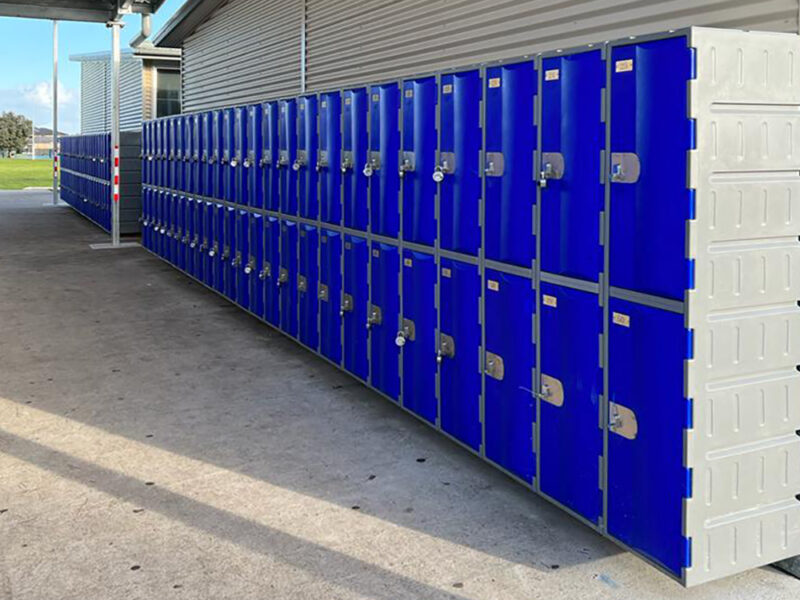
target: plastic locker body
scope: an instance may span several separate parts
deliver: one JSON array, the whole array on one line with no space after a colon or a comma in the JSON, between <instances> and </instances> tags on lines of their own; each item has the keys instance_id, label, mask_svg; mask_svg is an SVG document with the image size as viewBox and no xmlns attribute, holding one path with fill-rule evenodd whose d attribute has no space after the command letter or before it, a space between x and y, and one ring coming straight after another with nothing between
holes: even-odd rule
<instances>
[{"instance_id":1,"label":"plastic locker body","mask_svg":"<svg viewBox=\"0 0 800 600\"><path fill-rule=\"evenodd\" d=\"M322 228L320 235L320 272L318 293L320 302L320 351L322 355L338 365L342 363L342 316L340 312L342 304L342 236L340 232Z\"/></svg>"},{"instance_id":2,"label":"plastic locker body","mask_svg":"<svg viewBox=\"0 0 800 600\"><path fill-rule=\"evenodd\" d=\"M176 195L174 199L176 213L175 218L176 222L174 234L175 258L175 265L181 270L185 270L186 266L186 246L184 242L185 238L185 228L186 224L185 220L186 212L186 197L183 195Z\"/></svg>"},{"instance_id":3,"label":"plastic locker body","mask_svg":"<svg viewBox=\"0 0 800 600\"><path fill-rule=\"evenodd\" d=\"M344 227L365 231L368 227L368 180L363 171L363 166L367 163L369 142L368 131L368 94L364 87L343 92L342 125L342 145L341 168L343 183L343 195Z\"/></svg>"},{"instance_id":4,"label":"plastic locker body","mask_svg":"<svg viewBox=\"0 0 800 600\"><path fill-rule=\"evenodd\" d=\"M693 147L693 125L688 116L688 84L693 75L693 54L684 36L612 47L610 78L610 144L611 162L610 185L610 282L612 286L682 301L686 289L690 287L690 264L686 257L686 220L692 218L692 195L688 187L688 153Z\"/></svg>"},{"instance_id":5,"label":"plastic locker body","mask_svg":"<svg viewBox=\"0 0 800 600\"><path fill-rule=\"evenodd\" d=\"M297 101L293 99L279 100L278 133L279 150L278 155L280 210L284 215L298 215L298 206L297 172L293 167L295 163L297 150Z\"/></svg>"},{"instance_id":6,"label":"plastic locker body","mask_svg":"<svg viewBox=\"0 0 800 600\"><path fill-rule=\"evenodd\" d=\"M248 182L247 171L245 164L248 154L248 112L247 107L242 106L234 109L233 138L233 152L230 166L233 191L233 202L242 205L248 204L249 195L247 190Z\"/></svg>"},{"instance_id":7,"label":"plastic locker body","mask_svg":"<svg viewBox=\"0 0 800 600\"><path fill-rule=\"evenodd\" d=\"M216 199L224 199L224 181L225 165L223 157L223 111L215 109L212 113L212 152L211 156L212 186L212 191L211 196Z\"/></svg>"},{"instance_id":8,"label":"plastic locker body","mask_svg":"<svg viewBox=\"0 0 800 600\"><path fill-rule=\"evenodd\" d=\"M601 159L605 144L602 99L606 76L606 66L601 49L542 58L541 121L541 156L538 176L542 184L540 195L540 227L541 269L549 273L597 282L603 267L603 254L600 242L600 215L605 199Z\"/></svg>"},{"instance_id":9,"label":"plastic locker body","mask_svg":"<svg viewBox=\"0 0 800 600\"><path fill-rule=\"evenodd\" d=\"M248 106L247 129L247 155L243 165L247 179L247 204L252 207L260 209L264 207L262 148L263 144L262 137L262 106L257 104Z\"/></svg>"},{"instance_id":10,"label":"plastic locker body","mask_svg":"<svg viewBox=\"0 0 800 600\"><path fill-rule=\"evenodd\" d=\"M280 227L280 270L278 276L278 281L280 297L280 327L283 332L292 337L298 337L298 301L297 284L298 252L298 226L296 221L282 220Z\"/></svg>"},{"instance_id":11,"label":"plastic locker body","mask_svg":"<svg viewBox=\"0 0 800 600\"><path fill-rule=\"evenodd\" d=\"M683 381L684 361L687 357L688 337L683 315L612 298L609 307L611 313L608 367L609 371L608 496L608 533L679 576L687 561L688 541L682 535L684 498L689 494L689 470L683 466L684 442L688 402L684 397Z\"/></svg>"},{"instance_id":12,"label":"plastic locker body","mask_svg":"<svg viewBox=\"0 0 800 600\"><path fill-rule=\"evenodd\" d=\"M222 131L222 174L223 179L222 192L222 199L231 202L236 202L236 196L235 192L236 182L236 114L238 109L232 108L227 108L222 111L223 130Z\"/></svg>"},{"instance_id":13,"label":"plastic locker body","mask_svg":"<svg viewBox=\"0 0 800 600\"><path fill-rule=\"evenodd\" d=\"M141 232L142 246L147 249L152 251L151 231L152 213L152 190L147 187L142 187L142 211L141 224L142 222ZM61 197L64 198L66 186L62 184ZM65 141L61 140L62 152L64 152L63 146Z\"/></svg>"},{"instance_id":14,"label":"plastic locker body","mask_svg":"<svg viewBox=\"0 0 800 600\"><path fill-rule=\"evenodd\" d=\"M403 294L402 317L396 339L402 346L402 390L403 406L432 424L436 424L438 415L438 402L436 394L437 353L436 332L437 327L436 296L437 264L434 255L411 250L403 249Z\"/></svg>"},{"instance_id":15,"label":"plastic locker body","mask_svg":"<svg viewBox=\"0 0 800 600\"><path fill-rule=\"evenodd\" d=\"M478 266L441 257L439 278L440 294L440 321L437 357L440 362L439 372L440 406L440 422L442 430L477 451L482 443L482 427L480 417L481 378L480 363L480 350L481 342L480 319L481 280Z\"/></svg>"},{"instance_id":16,"label":"plastic locker body","mask_svg":"<svg viewBox=\"0 0 800 600\"><path fill-rule=\"evenodd\" d=\"M203 194L201 172L202 138L201 134L202 128L202 115L198 113L191 115L192 142L192 151L189 168L190 174L190 187L191 193L199 196Z\"/></svg>"},{"instance_id":17,"label":"plastic locker body","mask_svg":"<svg viewBox=\"0 0 800 600\"><path fill-rule=\"evenodd\" d=\"M481 237L479 219L479 209L482 190L480 167L480 155L482 147L481 112L481 76L478 69L464 72L443 74L440 81L440 136L436 172L440 173L439 194L440 245L443 249L477 256Z\"/></svg>"},{"instance_id":18,"label":"plastic locker body","mask_svg":"<svg viewBox=\"0 0 800 600\"><path fill-rule=\"evenodd\" d=\"M488 269L485 275L485 338L484 367L485 389L484 412L485 456L530 485L535 475L534 431L536 404L533 389L533 371L535 363L533 334L534 296L531 279Z\"/></svg>"},{"instance_id":19,"label":"plastic locker body","mask_svg":"<svg viewBox=\"0 0 800 600\"><path fill-rule=\"evenodd\" d=\"M436 227L435 210L437 186L433 178L435 172L438 138L436 125L438 96L436 77L422 78L403 82L402 116L403 120L402 147L399 169L401 178L403 225L403 239L415 243L433 246L436 238Z\"/></svg>"},{"instance_id":20,"label":"plastic locker body","mask_svg":"<svg viewBox=\"0 0 800 600\"><path fill-rule=\"evenodd\" d=\"M250 238L250 213L246 210L240 209L236 211L236 235L235 239L236 243L235 253L233 259L233 270L235 275L236 285L235 299L238 304L246 310L251 310L250 301L250 282L252 270L249 266L251 253L249 248Z\"/></svg>"},{"instance_id":21,"label":"plastic locker body","mask_svg":"<svg viewBox=\"0 0 800 600\"><path fill-rule=\"evenodd\" d=\"M215 235L216 207L216 203L205 201L203 208L203 236L201 244L201 250L203 265L203 276L202 281L209 287L215 288L216 263L215 254L212 254L216 244L214 236Z\"/></svg>"},{"instance_id":22,"label":"plastic locker body","mask_svg":"<svg viewBox=\"0 0 800 600\"><path fill-rule=\"evenodd\" d=\"M141 151L142 171L142 183L146 185L150 184L149 166L151 131L151 126L152 122L146 120L142 125ZM61 146L63 155L69 152L64 146L64 141L62 137ZM62 158L62 167L63 165L63 156Z\"/></svg>"},{"instance_id":23,"label":"plastic locker body","mask_svg":"<svg viewBox=\"0 0 800 600\"><path fill-rule=\"evenodd\" d=\"M318 256L319 234L318 230L315 226L306 224L299 224L299 256L298 275L295 283L297 288L299 308L298 336L301 343L316 351L319 347L318 317L319 313L318 282Z\"/></svg>"},{"instance_id":24,"label":"plastic locker body","mask_svg":"<svg viewBox=\"0 0 800 600\"><path fill-rule=\"evenodd\" d=\"M217 203L212 203L213 221L213 226L212 245L208 255L212 258L212 283L215 290L220 293L224 294L225 290L224 279L224 273L225 267L223 259L223 251L225 239L225 206Z\"/></svg>"},{"instance_id":25,"label":"plastic locker body","mask_svg":"<svg viewBox=\"0 0 800 600\"><path fill-rule=\"evenodd\" d=\"M213 113L209 112L204 112L201 116L201 143L202 147L201 158L201 190L202 194L208 197L213 197L215 192L214 184L215 186L214 171L215 167L214 162L216 155L214 148L215 138L213 134L213 129L214 122Z\"/></svg>"},{"instance_id":26,"label":"plastic locker body","mask_svg":"<svg viewBox=\"0 0 800 600\"><path fill-rule=\"evenodd\" d=\"M485 255L487 259L527 267L531 266L535 252L533 229L536 192L533 170L534 151L536 147L536 128L534 124L534 106L537 84L535 67L532 60L518 63L491 66L486 69L485 96L485 151L484 166L485 188Z\"/></svg>"},{"instance_id":27,"label":"plastic locker body","mask_svg":"<svg viewBox=\"0 0 800 600\"><path fill-rule=\"evenodd\" d=\"M369 351L367 323L369 299L369 281L368 277L369 261L369 250L366 238L345 234L344 243L344 273L342 304L344 363L345 369L360 379L367 381L369 374Z\"/></svg>"},{"instance_id":28,"label":"plastic locker body","mask_svg":"<svg viewBox=\"0 0 800 600\"><path fill-rule=\"evenodd\" d=\"M280 210L280 181L278 163L279 149L278 136L278 128L279 120L278 115L279 109L277 100L262 104L262 154L260 163L261 167L262 183L264 198L264 209L275 211Z\"/></svg>"},{"instance_id":29,"label":"plastic locker body","mask_svg":"<svg viewBox=\"0 0 800 600\"><path fill-rule=\"evenodd\" d=\"M233 206L224 206L224 217L223 240L222 255L224 286L224 293L226 297L235 302L237 289L236 283L235 254L237 245L236 210Z\"/></svg>"},{"instance_id":30,"label":"plastic locker body","mask_svg":"<svg viewBox=\"0 0 800 600\"><path fill-rule=\"evenodd\" d=\"M397 83L388 83L370 87L370 107L369 154L363 168L363 174L369 178L369 213L371 233L396 238L399 234L399 187L400 183L398 157L400 146L399 121L399 89Z\"/></svg>"},{"instance_id":31,"label":"plastic locker body","mask_svg":"<svg viewBox=\"0 0 800 600\"><path fill-rule=\"evenodd\" d=\"M167 193L167 204L168 224L166 233L167 243L167 258L171 264L178 266L178 242L177 238L178 224L178 195L173 193Z\"/></svg>"},{"instance_id":32,"label":"plastic locker body","mask_svg":"<svg viewBox=\"0 0 800 600\"><path fill-rule=\"evenodd\" d=\"M298 147L296 157L292 167L297 172L298 184L299 216L316 221L319 213L317 157L318 131L318 110L317 99L315 95L298 98Z\"/></svg>"},{"instance_id":33,"label":"plastic locker body","mask_svg":"<svg viewBox=\"0 0 800 600\"><path fill-rule=\"evenodd\" d=\"M603 383L600 365L600 343L603 326L602 308L597 295L584 291L542 282L540 304L540 336L541 376L540 429L539 484L542 492L595 524L602 514L602 496L599 467L603 451L603 432L600 419L600 404ZM570 443L576 439L582 440L580 444Z\"/></svg>"},{"instance_id":34,"label":"plastic locker body","mask_svg":"<svg viewBox=\"0 0 800 600\"><path fill-rule=\"evenodd\" d=\"M370 343L370 384L394 400L398 400L400 391L399 362L399 348L396 343L396 337L398 330L399 304L399 249L395 246L378 242L371 242L371 268L370 303L367 320Z\"/></svg>"},{"instance_id":35,"label":"plastic locker body","mask_svg":"<svg viewBox=\"0 0 800 600\"><path fill-rule=\"evenodd\" d=\"M320 217L323 222L338 225L342 223L342 187L341 156L342 141L341 128L342 124L341 107L341 95L338 91L320 94L319 107L319 154L317 158L317 168L320 185L319 189Z\"/></svg>"},{"instance_id":36,"label":"plastic locker body","mask_svg":"<svg viewBox=\"0 0 800 600\"><path fill-rule=\"evenodd\" d=\"M265 318L264 299L266 276L264 269L264 215L257 213L250 213L249 218L249 256L247 265L250 286L249 297L250 301L249 310L261 318Z\"/></svg>"},{"instance_id":37,"label":"plastic locker body","mask_svg":"<svg viewBox=\"0 0 800 600\"><path fill-rule=\"evenodd\" d=\"M170 117L166 120L167 128L167 162L166 185L169 189L177 189L177 164L176 155L178 151L177 132L179 119L175 117Z\"/></svg>"},{"instance_id":38,"label":"plastic locker body","mask_svg":"<svg viewBox=\"0 0 800 600\"><path fill-rule=\"evenodd\" d=\"M280 272L280 246L281 230L279 218L267 215L264 219L264 266L263 270L264 276L264 303L265 319L275 327L280 327L281 322L280 315L280 286L278 281Z\"/></svg>"}]
</instances>

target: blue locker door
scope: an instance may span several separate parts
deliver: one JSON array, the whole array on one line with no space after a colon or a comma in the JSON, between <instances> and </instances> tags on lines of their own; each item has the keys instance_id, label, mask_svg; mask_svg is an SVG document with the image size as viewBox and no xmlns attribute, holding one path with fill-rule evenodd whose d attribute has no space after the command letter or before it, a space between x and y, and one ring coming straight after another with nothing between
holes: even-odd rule
<instances>
[{"instance_id":1,"label":"blue locker door","mask_svg":"<svg viewBox=\"0 0 800 600\"><path fill-rule=\"evenodd\" d=\"M213 142L212 161L213 193L210 195L216 199L224 199L224 181L225 165L223 159L223 111L219 110L212 111L212 134Z\"/></svg>"},{"instance_id":2,"label":"blue locker door","mask_svg":"<svg viewBox=\"0 0 800 600\"><path fill-rule=\"evenodd\" d=\"M612 286L683 301L685 290L691 286L691 273L685 250L686 220L692 216L692 197L687 186L687 153L693 146L692 122L688 117L688 82L693 76L693 55L684 36L612 48L611 54L610 97L611 206L610 223L610 282Z\"/></svg>"},{"instance_id":3,"label":"blue locker door","mask_svg":"<svg viewBox=\"0 0 800 600\"><path fill-rule=\"evenodd\" d=\"M609 347L608 519L608 531L614 537L678 575L683 567L688 565L689 544L682 534L683 498L691 494L690 471L683 466L684 428L688 426L689 403L683 393L684 360L690 358L688 337L682 315L611 298L610 303L611 316Z\"/></svg>"},{"instance_id":4,"label":"blue locker door","mask_svg":"<svg viewBox=\"0 0 800 600\"><path fill-rule=\"evenodd\" d=\"M169 224L167 233L168 245L168 258L171 263L176 266L178 265L178 251L179 247L178 240L178 226L179 204L179 198L177 194L168 194L168 206Z\"/></svg>"},{"instance_id":5,"label":"blue locker door","mask_svg":"<svg viewBox=\"0 0 800 600\"><path fill-rule=\"evenodd\" d=\"M194 217L194 231L195 233L193 242L194 244L194 276L201 281L204 281L204 253L206 249L203 245L205 234L205 203L198 198L195 202Z\"/></svg>"},{"instance_id":6,"label":"blue locker door","mask_svg":"<svg viewBox=\"0 0 800 600\"><path fill-rule=\"evenodd\" d=\"M368 340L368 331L366 327L368 316L369 292L368 274L369 264L369 252L367 239L346 234L344 241L344 277L342 302L344 365L346 370L365 381L369 377Z\"/></svg>"},{"instance_id":7,"label":"blue locker door","mask_svg":"<svg viewBox=\"0 0 800 600\"><path fill-rule=\"evenodd\" d=\"M157 190L154 193L154 199L153 244L155 253L162 257L164 256L163 241L164 235L162 234L162 230L164 222L164 192Z\"/></svg>"},{"instance_id":8,"label":"blue locker door","mask_svg":"<svg viewBox=\"0 0 800 600\"><path fill-rule=\"evenodd\" d=\"M436 425L438 414L438 403L436 395L437 348L436 339L437 317L435 303L437 269L436 260L433 255L405 249L403 253L403 306L402 319L397 337L398 344L402 344L402 371L403 375L402 390L403 406L431 423Z\"/></svg>"},{"instance_id":9,"label":"blue locker door","mask_svg":"<svg viewBox=\"0 0 800 600\"><path fill-rule=\"evenodd\" d=\"M475 450L480 448L482 440L482 429L480 417L481 376L480 365L480 348L481 344L480 313L481 280L477 266L446 258L440 258L440 329L438 354L437 358L440 362L440 423L443 430Z\"/></svg>"},{"instance_id":10,"label":"blue locker door","mask_svg":"<svg viewBox=\"0 0 800 600\"><path fill-rule=\"evenodd\" d=\"M313 225L301 224L299 232L299 264L297 282L296 281L299 301L299 340L307 346L315 350L319 348L318 319L319 306L318 292L318 240L319 236L317 228Z\"/></svg>"},{"instance_id":11,"label":"blue locker door","mask_svg":"<svg viewBox=\"0 0 800 600\"><path fill-rule=\"evenodd\" d=\"M180 191L187 192L187 181L186 174L187 158L190 152L188 145L189 139L189 130L188 117L176 117L176 139L178 146L176 153L176 188Z\"/></svg>"},{"instance_id":12,"label":"blue locker door","mask_svg":"<svg viewBox=\"0 0 800 600\"><path fill-rule=\"evenodd\" d=\"M215 203L213 206L214 221L213 226L213 244L210 254L213 259L213 285L216 290L221 293L225 293L224 273L225 269L224 253L225 237L226 207L220 204Z\"/></svg>"},{"instance_id":13,"label":"blue locker door","mask_svg":"<svg viewBox=\"0 0 800 600\"><path fill-rule=\"evenodd\" d=\"M203 241L201 247L201 251L203 258L203 282L210 287L215 287L216 261L215 254L211 253L219 250L215 240L216 226L216 205L211 202L205 202L204 207L203 236Z\"/></svg>"},{"instance_id":14,"label":"blue locker door","mask_svg":"<svg viewBox=\"0 0 800 600\"><path fill-rule=\"evenodd\" d=\"M142 163L142 184L150 184L148 166L149 147L150 139L150 122L143 122L142 127L141 147ZM66 155L69 151L65 147L62 139L62 152Z\"/></svg>"},{"instance_id":15,"label":"blue locker door","mask_svg":"<svg viewBox=\"0 0 800 600\"><path fill-rule=\"evenodd\" d=\"M298 146L297 155L292 167L297 171L298 183L299 213L301 217L314 220L318 219L319 205L318 194L317 149L318 139L317 126L317 96L306 96L298 99Z\"/></svg>"},{"instance_id":16,"label":"blue locker door","mask_svg":"<svg viewBox=\"0 0 800 600\"><path fill-rule=\"evenodd\" d=\"M370 179L369 186L370 230L373 234L395 237L399 236L399 214L398 201L400 180L399 175L398 153L400 148L399 123L399 90L396 82L373 86L370 91L371 97L369 116L370 114L369 154L363 169L363 174Z\"/></svg>"},{"instance_id":17,"label":"blue locker door","mask_svg":"<svg viewBox=\"0 0 800 600\"><path fill-rule=\"evenodd\" d=\"M236 300L238 304L247 310L251 310L250 301L250 274L253 269L248 269L251 254L249 249L250 233L250 212L241 209L236 212L236 253L234 259L234 269L236 281Z\"/></svg>"},{"instance_id":18,"label":"blue locker door","mask_svg":"<svg viewBox=\"0 0 800 600\"><path fill-rule=\"evenodd\" d=\"M213 124L213 117L211 112L206 112L201 115L202 124L201 125L201 163L200 167L201 173L201 193L208 197L213 197L214 193L214 181L212 164L215 154L214 147Z\"/></svg>"},{"instance_id":19,"label":"blue locker door","mask_svg":"<svg viewBox=\"0 0 800 600\"><path fill-rule=\"evenodd\" d=\"M248 196L247 203L252 207L260 209L264 207L262 167L262 149L263 145L262 138L262 105L250 105L248 109L247 128L247 156L244 165L248 181L247 188Z\"/></svg>"},{"instance_id":20,"label":"blue locker door","mask_svg":"<svg viewBox=\"0 0 800 600\"><path fill-rule=\"evenodd\" d=\"M191 118L192 135L193 143L190 169L191 185L192 193L196 195L202 195L200 158L202 154L201 119L201 114L193 114Z\"/></svg>"},{"instance_id":21,"label":"blue locker door","mask_svg":"<svg viewBox=\"0 0 800 600\"><path fill-rule=\"evenodd\" d=\"M599 365L599 348L603 318L598 296L587 292L543 282L541 282L540 322L541 390L546 396L540 401L540 467L539 482L541 491L595 524L602 514L602 492L600 488L599 460L603 453L603 434L600 422L599 402L602 391L602 371Z\"/></svg>"},{"instance_id":22,"label":"blue locker door","mask_svg":"<svg viewBox=\"0 0 800 600\"><path fill-rule=\"evenodd\" d=\"M197 211L198 202L193 198L187 198L186 205L186 222L187 226L186 233L186 269L189 274L194 277L198 276L196 270L196 258L198 246Z\"/></svg>"},{"instance_id":23,"label":"blue locker door","mask_svg":"<svg viewBox=\"0 0 800 600\"><path fill-rule=\"evenodd\" d=\"M248 184L247 170L245 166L245 161L248 155L248 116L247 107L239 107L234 110L234 152L231 164L233 183L233 201L240 205L244 205L248 204L249 197L247 188Z\"/></svg>"},{"instance_id":24,"label":"blue locker door","mask_svg":"<svg viewBox=\"0 0 800 600\"><path fill-rule=\"evenodd\" d=\"M174 242L176 250L175 264L180 270L185 270L186 266L185 224L186 200L186 196L175 196L176 214L176 223L174 237Z\"/></svg>"},{"instance_id":25,"label":"blue locker door","mask_svg":"<svg viewBox=\"0 0 800 600\"><path fill-rule=\"evenodd\" d=\"M535 419L535 398L533 392L533 370L535 363L533 335L534 295L531 279L487 269L485 295L485 398L484 405L485 453L488 458L528 483L532 483L535 473L535 460L533 434Z\"/></svg>"},{"instance_id":26,"label":"blue locker door","mask_svg":"<svg viewBox=\"0 0 800 600\"><path fill-rule=\"evenodd\" d=\"M278 137L278 105L277 101L262 104L262 156L261 160L262 184L264 192L264 208L274 211L280 210L280 182L278 166L278 156L279 150Z\"/></svg>"},{"instance_id":27,"label":"blue locker door","mask_svg":"<svg viewBox=\"0 0 800 600\"><path fill-rule=\"evenodd\" d=\"M485 87L486 106L485 125L486 129L484 170L486 187L485 220L485 252L488 259L527 267L531 266L535 251L533 228L533 217L536 194L533 173L533 154L536 147L536 129L534 123L534 102L537 84L533 60L520 63L495 66L487 68Z\"/></svg>"},{"instance_id":28,"label":"blue locker door","mask_svg":"<svg viewBox=\"0 0 800 600\"><path fill-rule=\"evenodd\" d=\"M600 240L600 216L604 203L604 185L602 181L601 153L606 145L602 112L602 98L606 75L602 51L599 49L570 55L547 57L542 60L543 77L541 95L542 122L541 127L542 153L539 176L543 183L540 212L541 269L547 272L596 282L602 269L603 255Z\"/></svg>"},{"instance_id":29,"label":"blue locker door","mask_svg":"<svg viewBox=\"0 0 800 600\"><path fill-rule=\"evenodd\" d=\"M175 172L176 136L176 118L171 117L166 120L167 141L166 152L167 163L166 161L166 188L175 189Z\"/></svg>"},{"instance_id":30,"label":"blue locker door","mask_svg":"<svg viewBox=\"0 0 800 600\"><path fill-rule=\"evenodd\" d=\"M247 268L250 287L249 296L250 302L249 309L259 317L264 319L264 284L265 280L264 265L264 218L262 214L252 213L249 216L249 255Z\"/></svg>"},{"instance_id":31,"label":"blue locker door","mask_svg":"<svg viewBox=\"0 0 800 600\"><path fill-rule=\"evenodd\" d=\"M268 216L264 220L265 229L264 234L264 267L263 272L264 290L264 299L265 305L264 309L265 319L274 326L280 327L280 286L279 282L280 268L280 222L276 217Z\"/></svg>"},{"instance_id":32,"label":"blue locker door","mask_svg":"<svg viewBox=\"0 0 800 600\"><path fill-rule=\"evenodd\" d=\"M366 231L368 226L368 180L362 169L368 159L368 147L369 143L367 122L368 114L368 96L365 88L344 91L343 95L344 101L343 113L341 170L343 179L343 206L345 227Z\"/></svg>"},{"instance_id":33,"label":"blue locker door","mask_svg":"<svg viewBox=\"0 0 800 600\"><path fill-rule=\"evenodd\" d=\"M434 175L439 180L440 206L440 244L443 249L476 255L480 244L479 206L482 193L480 165L480 154L482 147L481 114L481 77L478 70L446 74L441 77L439 158Z\"/></svg>"},{"instance_id":34,"label":"blue locker door","mask_svg":"<svg viewBox=\"0 0 800 600\"><path fill-rule=\"evenodd\" d=\"M342 287L342 235L337 231L322 229L320 237L320 282L319 286L320 312L320 350L323 355L336 364L341 364L342 358L342 316L340 315Z\"/></svg>"},{"instance_id":35,"label":"blue locker door","mask_svg":"<svg viewBox=\"0 0 800 600\"><path fill-rule=\"evenodd\" d=\"M298 209L297 173L293 167L295 163L297 150L297 103L295 99L279 101L279 117L278 137L279 147L278 162L280 182L279 186L280 204L280 212L289 215L297 215Z\"/></svg>"},{"instance_id":36,"label":"blue locker door","mask_svg":"<svg viewBox=\"0 0 800 600\"><path fill-rule=\"evenodd\" d=\"M235 191L235 166L236 141L235 137L236 127L235 121L236 109L231 108L227 108L223 110L222 152L223 194L222 198L230 202L236 202Z\"/></svg>"},{"instance_id":37,"label":"blue locker door","mask_svg":"<svg viewBox=\"0 0 800 600\"><path fill-rule=\"evenodd\" d=\"M370 381L373 386L395 400L399 400L399 348L396 343L398 329L399 305L399 249L394 246L374 241L371 245L371 292L368 319L368 325L370 333Z\"/></svg>"},{"instance_id":38,"label":"blue locker door","mask_svg":"<svg viewBox=\"0 0 800 600\"><path fill-rule=\"evenodd\" d=\"M319 173L320 217L323 222L337 225L341 224L342 216L342 175L340 167L341 163L341 96L339 92L333 92L320 94L319 119L320 126L319 133L319 155L317 161L317 169Z\"/></svg>"},{"instance_id":39,"label":"blue locker door","mask_svg":"<svg viewBox=\"0 0 800 600\"><path fill-rule=\"evenodd\" d=\"M292 337L297 337L298 331L298 305L297 284L298 252L298 227L296 222L285 220L281 222L280 243L280 268L278 279L280 290L280 329Z\"/></svg>"},{"instance_id":40,"label":"blue locker door","mask_svg":"<svg viewBox=\"0 0 800 600\"><path fill-rule=\"evenodd\" d=\"M142 225L141 229L142 241L142 246L148 250L152 250L151 238L150 233L151 227L150 225L152 217L151 192L150 188L142 186ZM65 197L63 191L66 191L67 186L66 179L62 189L61 198Z\"/></svg>"},{"instance_id":41,"label":"blue locker door","mask_svg":"<svg viewBox=\"0 0 800 600\"><path fill-rule=\"evenodd\" d=\"M427 78L407 81L403 85L403 124L402 155L399 169L402 180L403 239L411 242L433 246L436 236L435 204L437 188L432 176L436 165L436 151L438 140L436 125L437 85L435 76Z\"/></svg>"},{"instance_id":42,"label":"blue locker door","mask_svg":"<svg viewBox=\"0 0 800 600\"><path fill-rule=\"evenodd\" d=\"M231 300L236 301L236 281L235 254L237 246L236 237L236 209L230 206L224 206L224 217L223 244L222 254L224 286L224 294Z\"/></svg>"}]
</instances>

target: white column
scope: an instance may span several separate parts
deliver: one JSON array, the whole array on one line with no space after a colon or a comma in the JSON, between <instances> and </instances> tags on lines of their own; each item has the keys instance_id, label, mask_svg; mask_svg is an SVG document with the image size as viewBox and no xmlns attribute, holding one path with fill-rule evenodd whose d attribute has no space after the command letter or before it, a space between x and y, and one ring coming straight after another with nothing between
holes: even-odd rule
<instances>
[{"instance_id":1,"label":"white column","mask_svg":"<svg viewBox=\"0 0 800 600\"><path fill-rule=\"evenodd\" d=\"M112 173L111 197L112 211L111 227L112 231L112 247L120 246L120 213L119 209L120 187L120 173L119 156L120 132L120 30L123 25L122 21L112 21L106 25L111 28L112 36L111 71L111 147Z\"/></svg>"},{"instance_id":2,"label":"white column","mask_svg":"<svg viewBox=\"0 0 800 600\"><path fill-rule=\"evenodd\" d=\"M58 145L58 21L54 20L53 23L53 81L52 85L53 103L52 152L53 150L53 195L52 197L53 205L57 205L59 201L59 168Z\"/></svg>"}]
</instances>

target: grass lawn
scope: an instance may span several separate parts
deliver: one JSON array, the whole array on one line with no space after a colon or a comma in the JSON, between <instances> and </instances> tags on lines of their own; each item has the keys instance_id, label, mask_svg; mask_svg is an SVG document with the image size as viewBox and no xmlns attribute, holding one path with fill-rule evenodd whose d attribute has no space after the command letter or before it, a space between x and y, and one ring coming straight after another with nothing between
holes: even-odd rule
<instances>
[{"instance_id":1,"label":"grass lawn","mask_svg":"<svg viewBox=\"0 0 800 600\"><path fill-rule=\"evenodd\" d=\"M0 190L18 190L28 187L52 187L52 162L48 160L33 160L0 158Z\"/></svg>"}]
</instances>

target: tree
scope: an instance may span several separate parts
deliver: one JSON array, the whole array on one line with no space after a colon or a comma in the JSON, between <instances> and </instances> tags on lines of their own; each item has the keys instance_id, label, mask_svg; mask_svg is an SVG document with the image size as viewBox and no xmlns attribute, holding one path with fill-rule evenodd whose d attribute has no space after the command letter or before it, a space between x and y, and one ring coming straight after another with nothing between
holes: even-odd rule
<instances>
[{"instance_id":1,"label":"tree","mask_svg":"<svg viewBox=\"0 0 800 600\"><path fill-rule=\"evenodd\" d=\"M0 153L6 154L23 152L31 135L32 121L21 115L18 115L12 112L5 112L0 115Z\"/></svg>"}]
</instances>

